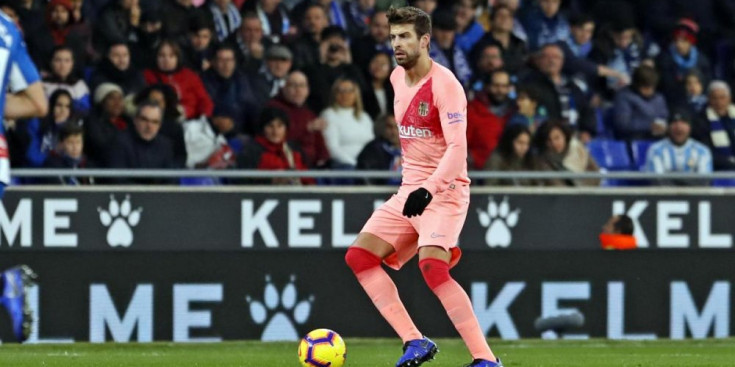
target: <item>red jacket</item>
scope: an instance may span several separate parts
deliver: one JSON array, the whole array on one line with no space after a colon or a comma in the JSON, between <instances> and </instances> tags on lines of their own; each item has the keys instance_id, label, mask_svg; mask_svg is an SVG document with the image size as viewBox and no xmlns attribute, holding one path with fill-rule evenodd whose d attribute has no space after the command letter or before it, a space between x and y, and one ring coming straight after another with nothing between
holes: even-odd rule
<instances>
[{"instance_id":1,"label":"red jacket","mask_svg":"<svg viewBox=\"0 0 735 367\"><path fill-rule=\"evenodd\" d=\"M317 117L308 107L304 106L299 107L287 101L280 94L268 102L267 106L281 109L288 114L290 122L287 140L299 143L299 148L303 151L306 165L310 167L315 167L323 165L328 161L330 157L322 133L317 131L308 131L307 126L309 122L317 118Z\"/></svg>"},{"instance_id":2,"label":"red jacket","mask_svg":"<svg viewBox=\"0 0 735 367\"><path fill-rule=\"evenodd\" d=\"M144 70L144 77L147 84L149 85L161 83L170 85L175 89L179 97L180 102L185 111L187 119L197 118L202 115L211 116L214 105L201 80L195 72L185 67L182 67L173 72L169 73L148 69Z\"/></svg>"},{"instance_id":3,"label":"red jacket","mask_svg":"<svg viewBox=\"0 0 735 367\"><path fill-rule=\"evenodd\" d=\"M472 168L477 169L483 169L487 160L496 147L507 122L516 110L510 107L504 116L495 116L489 109L490 103L489 99L485 93L478 93L474 99L468 105L468 116L467 137L468 153L472 163Z\"/></svg>"},{"instance_id":4,"label":"red jacket","mask_svg":"<svg viewBox=\"0 0 735 367\"><path fill-rule=\"evenodd\" d=\"M288 159L284 148L288 143L274 144L269 141L262 135L258 135L255 139L256 143L260 145L262 149L260 156L257 163L257 169L262 170L306 170L307 168L304 164L302 158L301 153L292 149L290 152L293 158L293 168L292 168ZM301 178L301 184L315 184L315 180L312 178Z\"/></svg>"}]
</instances>

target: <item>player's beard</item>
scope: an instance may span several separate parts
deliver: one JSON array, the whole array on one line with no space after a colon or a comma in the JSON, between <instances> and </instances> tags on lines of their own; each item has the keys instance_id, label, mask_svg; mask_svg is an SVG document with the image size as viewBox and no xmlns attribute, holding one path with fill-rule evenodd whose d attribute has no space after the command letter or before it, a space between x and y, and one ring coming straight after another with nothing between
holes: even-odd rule
<instances>
[{"instance_id":1,"label":"player's beard","mask_svg":"<svg viewBox=\"0 0 735 367\"><path fill-rule=\"evenodd\" d=\"M416 51L417 52L412 52L404 51L405 57L404 55L404 60L400 61L396 58L396 63L400 66L401 66L405 69L410 69L414 67L417 63L418 59L420 55L420 52Z\"/></svg>"}]
</instances>

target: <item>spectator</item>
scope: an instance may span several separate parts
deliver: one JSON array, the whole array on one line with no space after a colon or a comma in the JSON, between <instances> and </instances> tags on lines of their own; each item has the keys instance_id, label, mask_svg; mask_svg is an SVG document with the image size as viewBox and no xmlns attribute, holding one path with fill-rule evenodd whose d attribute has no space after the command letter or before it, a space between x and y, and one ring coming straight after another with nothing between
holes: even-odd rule
<instances>
[{"instance_id":1,"label":"spectator","mask_svg":"<svg viewBox=\"0 0 735 367\"><path fill-rule=\"evenodd\" d=\"M540 156L540 167L544 170L579 173L586 172L598 172L599 168L597 164L590 155L586 148L578 139L573 136L573 132L570 126L565 122L558 120L550 120L543 124L539 129L534 139L534 145ZM600 179L574 180L568 179L566 180L550 180L545 184L555 186L599 186Z\"/></svg>"},{"instance_id":2,"label":"spectator","mask_svg":"<svg viewBox=\"0 0 735 367\"><path fill-rule=\"evenodd\" d=\"M240 12L231 0L210 0L207 9L214 24L215 34L217 41L221 42L228 38L232 34L236 32L241 25L242 19Z\"/></svg>"},{"instance_id":3,"label":"spectator","mask_svg":"<svg viewBox=\"0 0 735 367\"><path fill-rule=\"evenodd\" d=\"M567 40L570 36L570 29L569 24L565 16L560 13L561 0L538 0L538 8L532 9L524 20L523 24L528 36L528 42L529 48L533 51L540 49L544 45Z\"/></svg>"},{"instance_id":4,"label":"spectator","mask_svg":"<svg viewBox=\"0 0 735 367\"><path fill-rule=\"evenodd\" d=\"M709 102L704 114L703 122L693 135L696 140L703 142L708 145L712 152L715 170L735 170L735 105L732 104L732 97L731 90L727 83L720 81L713 81L708 88L708 96Z\"/></svg>"},{"instance_id":5,"label":"spectator","mask_svg":"<svg viewBox=\"0 0 735 367\"><path fill-rule=\"evenodd\" d=\"M251 140L249 136L242 133L236 126L237 111L233 107L233 105L223 104L217 104L214 110L210 121L213 129L218 134L225 138L227 144L235 155L240 154L244 148Z\"/></svg>"},{"instance_id":6,"label":"spectator","mask_svg":"<svg viewBox=\"0 0 735 367\"><path fill-rule=\"evenodd\" d=\"M77 76L74 70L74 60L73 51L68 46L59 46L55 48L50 64L50 75L45 78L43 84L46 95L49 96L55 91L59 89L66 89L72 96L75 110L86 114L90 108L90 92L88 87L84 80Z\"/></svg>"},{"instance_id":7,"label":"spectator","mask_svg":"<svg viewBox=\"0 0 735 367\"><path fill-rule=\"evenodd\" d=\"M689 172L705 174L712 172L713 166L712 157L709 148L691 138L691 118L684 110L674 112L669 122L668 136L652 145L647 152L645 169L649 172L661 174L676 172ZM691 185L693 181L667 180L657 180L661 185Z\"/></svg>"},{"instance_id":8,"label":"spectator","mask_svg":"<svg viewBox=\"0 0 735 367\"><path fill-rule=\"evenodd\" d=\"M589 141L596 132L596 121L593 113L584 94L576 84L562 74L564 59L563 52L557 44L550 44L543 47L539 52L537 63L539 71L531 75L528 82L538 91L540 104L547 110L550 119L565 119L575 130L579 131L579 138L584 142Z\"/></svg>"},{"instance_id":9,"label":"spectator","mask_svg":"<svg viewBox=\"0 0 735 367\"><path fill-rule=\"evenodd\" d=\"M357 161L357 170L387 170L396 172L400 172L402 168L402 163L401 148L397 123L392 115L382 115L375 120L374 131L376 138L367 144L362 150L358 156ZM400 184L400 178L393 179L366 179L366 183L374 185Z\"/></svg>"},{"instance_id":10,"label":"spectator","mask_svg":"<svg viewBox=\"0 0 735 367\"><path fill-rule=\"evenodd\" d=\"M614 91L627 85L634 70L644 63L653 66L652 58L658 53L658 45L645 42L632 20L628 18L621 18L611 24L609 31L596 44L589 57L599 64L604 65L618 73L606 78L606 88L610 91Z\"/></svg>"},{"instance_id":11,"label":"spectator","mask_svg":"<svg viewBox=\"0 0 735 367\"><path fill-rule=\"evenodd\" d=\"M432 15L435 9L437 8L438 2L437 0L413 0L412 2L412 6L414 6L422 10L427 13L427 14Z\"/></svg>"},{"instance_id":12,"label":"spectator","mask_svg":"<svg viewBox=\"0 0 735 367\"><path fill-rule=\"evenodd\" d=\"M33 7L26 9L24 5L18 1L0 1L0 8L9 18L15 22L22 34L26 43L29 55L35 64L42 67L48 64L48 60L50 60L55 46L53 37L47 21L47 2L36 1Z\"/></svg>"},{"instance_id":13,"label":"spectator","mask_svg":"<svg viewBox=\"0 0 735 367\"><path fill-rule=\"evenodd\" d=\"M345 33L341 28L334 26L330 26L323 31L320 45L321 63L305 69L307 75L313 90L320 91L325 91L330 90L338 78L346 78L351 79L357 82L361 90L366 88L366 84L364 81L363 74L358 67L351 62L351 56ZM312 93L309 97L308 103L314 111L322 111L329 103L329 95L323 93Z\"/></svg>"},{"instance_id":14,"label":"spectator","mask_svg":"<svg viewBox=\"0 0 735 367\"><path fill-rule=\"evenodd\" d=\"M221 45L215 52L215 56L212 62L213 67L202 75L202 80L208 93L215 102L215 106L228 105L232 108L236 131L242 131L255 132L251 127L254 122L252 114L256 109L256 98L253 90L247 78L244 74L237 70L236 63L235 51L231 46L225 45Z\"/></svg>"},{"instance_id":15,"label":"spectator","mask_svg":"<svg viewBox=\"0 0 735 367\"><path fill-rule=\"evenodd\" d=\"M704 91L704 83L702 74L698 70L694 69L688 73L685 79L685 85L687 97L687 103L691 114L696 116L701 114L707 106L707 97Z\"/></svg>"},{"instance_id":16,"label":"spectator","mask_svg":"<svg viewBox=\"0 0 735 367\"><path fill-rule=\"evenodd\" d=\"M378 116L393 114L393 102L395 95L390 79L391 69L391 56L385 53L377 53L370 62L368 78L370 81L367 89L363 91L365 111L369 114L372 119L377 119Z\"/></svg>"},{"instance_id":17,"label":"spectator","mask_svg":"<svg viewBox=\"0 0 735 367\"><path fill-rule=\"evenodd\" d=\"M710 78L710 71L711 65L706 55L697 48L697 35L699 28L697 24L688 19L682 19L679 22L673 34L672 41L668 49L661 53L657 63L662 77L661 84L661 88L664 92L670 104L683 104L686 100L685 78L690 71L696 69L702 73L706 83Z\"/></svg>"},{"instance_id":18,"label":"spectator","mask_svg":"<svg viewBox=\"0 0 735 367\"><path fill-rule=\"evenodd\" d=\"M340 2L336 0L306 0L308 1L303 1L298 5L293 8L292 13L297 21L301 21L304 17L306 8L314 4L323 7L327 15L329 25L338 27L346 33L348 25L346 14L340 5Z\"/></svg>"},{"instance_id":19,"label":"spectator","mask_svg":"<svg viewBox=\"0 0 735 367\"><path fill-rule=\"evenodd\" d=\"M429 50L429 54L434 61L446 67L452 71L461 84L465 86L469 85L472 75L472 71L470 65L464 52L455 42L455 34L457 27L457 23L453 14L450 12L441 11L433 15L432 24L432 33L431 44Z\"/></svg>"},{"instance_id":20,"label":"spectator","mask_svg":"<svg viewBox=\"0 0 735 367\"><path fill-rule=\"evenodd\" d=\"M526 32L522 22L518 18L519 9L521 5L521 0L496 0L493 9L497 6L501 6L508 7L511 11L514 16L513 27L512 33L517 37L523 41L527 43L528 41L528 36Z\"/></svg>"},{"instance_id":21,"label":"spectator","mask_svg":"<svg viewBox=\"0 0 735 367\"><path fill-rule=\"evenodd\" d=\"M356 39L368 33L370 21L369 21L375 12L375 6L376 0L354 0L356 1L343 2L343 12L345 15L347 23L347 29L350 39Z\"/></svg>"},{"instance_id":22,"label":"spectator","mask_svg":"<svg viewBox=\"0 0 735 367\"><path fill-rule=\"evenodd\" d=\"M322 31L329 26L329 22L326 11L320 4L312 4L307 7L302 21L301 32L300 36L294 40L292 47L297 63L295 67L300 69L305 67L309 67L320 63L320 44Z\"/></svg>"},{"instance_id":23,"label":"spectator","mask_svg":"<svg viewBox=\"0 0 735 367\"><path fill-rule=\"evenodd\" d=\"M45 118L41 119L36 118L28 120L27 127L29 140L26 152L26 160L28 165L32 167L38 167L42 166L49 156L57 151L60 131L64 125L75 125L80 126L84 123L76 114L72 105L73 101L70 93L66 90L62 89L58 89L51 95L49 103L49 113Z\"/></svg>"},{"instance_id":24,"label":"spectator","mask_svg":"<svg viewBox=\"0 0 735 367\"><path fill-rule=\"evenodd\" d=\"M293 65L293 55L289 49L282 45L272 45L266 52L266 61L264 66L260 69L258 73L250 76L250 81L254 91L255 97L259 106L267 102L267 100L276 96L286 82L286 78Z\"/></svg>"},{"instance_id":25,"label":"spectator","mask_svg":"<svg viewBox=\"0 0 735 367\"><path fill-rule=\"evenodd\" d=\"M528 128L522 125L511 125L506 128L501 137L497 148L487 161L484 167L485 170L502 172L513 171L533 171L538 169L535 156L530 148L532 135ZM534 180L526 179L512 178L510 179L490 179L485 181L485 185L490 186L535 186L539 184Z\"/></svg>"},{"instance_id":26,"label":"spectator","mask_svg":"<svg viewBox=\"0 0 735 367\"><path fill-rule=\"evenodd\" d=\"M356 167L357 157L368 142L374 139L373 124L369 116L364 112L359 87L356 82L348 79L340 78L335 83L332 89L330 100L330 107L324 110L321 116L326 121L327 125L324 131L324 138L332 160L332 167L339 169L351 169Z\"/></svg>"},{"instance_id":27,"label":"spectator","mask_svg":"<svg viewBox=\"0 0 735 367\"><path fill-rule=\"evenodd\" d=\"M261 21L264 36L269 39L271 43L280 43L284 37L293 36L296 32L296 27L293 25L287 9L281 2L281 0L251 0L244 3L244 10L253 11Z\"/></svg>"},{"instance_id":28,"label":"spectator","mask_svg":"<svg viewBox=\"0 0 735 367\"><path fill-rule=\"evenodd\" d=\"M160 14L155 11L150 11L143 14L137 32L137 42L133 42L129 43L135 65L141 70L155 67L157 60L157 51L164 39L162 28L163 24L160 18ZM176 41L183 43L187 41L186 40Z\"/></svg>"},{"instance_id":29,"label":"spectator","mask_svg":"<svg viewBox=\"0 0 735 367\"><path fill-rule=\"evenodd\" d=\"M658 75L655 69L649 66L643 65L634 71L632 83L630 87L623 89L616 94L614 104L614 131L616 139L628 140L660 138L666 133L666 121L668 117L668 109L663 96L656 91L658 80Z\"/></svg>"},{"instance_id":30,"label":"spectator","mask_svg":"<svg viewBox=\"0 0 735 367\"><path fill-rule=\"evenodd\" d=\"M94 107L85 127L86 131L85 143L87 155L92 161L102 164L109 162L109 156L110 150L116 140L118 135L128 129L129 121L124 114L123 91L119 86L111 83L103 83L95 89L94 100Z\"/></svg>"},{"instance_id":31,"label":"spectator","mask_svg":"<svg viewBox=\"0 0 735 367\"><path fill-rule=\"evenodd\" d=\"M159 45L157 52L157 64L155 69L146 69L143 74L148 85L160 83L171 85L175 89L184 108L186 118L189 119L211 115L213 104L202 83L198 75L188 68L181 66L181 51L178 45L174 41L166 40Z\"/></svg>"},{"instance_id":32,"label":"spectator","mask_svg":"<svg viewBox=\"0 0 735 367\"><path fill-rule=\"evenodd\" d=\"M51 155L45 163L45 167L51 169L83 169L95 167L87 159L83 153L84 145L84 131L81 126L74 124L64 124L61 128L59 134L59 147L58 154ZM94 178L90 177L67 176L61 175L50 179L45 182L50 184L73 185L89 185L94 184Z\"/></svg>"},{"instance_id":33,"label":"spectator","mask_svg":"<svg viewBox=\"0 0 735 367\"><path fill-rule=\"evenodd\" d=\"M385 11L376 11L370 19L369 34L353 40L351 44L352 59L354 64L363 67L369 64L369 63L377 53L386 53L391 56L393 55L393 50L390 43L390 29L387 17Z\"/></svg>"},{"instance_id":34,"label":"spectator","mask_svg":"<svg viewBox=\"0 0 735 367\"><path fill-rule=\"evenodd\" d=\"M490 73L500 70L504 70L504 60L501 46L496 43L485 43L479 42L476 55L472 57L474 67L472 80L470 82L468 97L471 98L471 95L476 92L482 91L484 85L484 81Z\"/></svg>"},{"instance_id":35,"label":"spectator","mask_svg":"<svg viewBox=\"0 0 735 367\"><path fill-rule=\"evenodd\" d=\"M602 248L606 250L631 250L636 248L636 240L633 235L634 231L634 225L632 219L623 213L622 215L614 215L602 226L602 232L599 237Z\"/></svg>"},{"instance_id":36,"label":"spectator","mask_svg":"<svg viewBox=\"0 0 735 367\"><path fill-rule=\"evenodd\" d=\"M593 46L592 38L594 34L595 26L594 19L589 16L582 14L571 17L570 22L571 35L568 39L557 42L563 51L565 60L563 72L568 75L577 76L588 84L595 84L598 77L610 77L619 80L627 80L626 75L618 71L592 61L590 57Z\"/></svg>"},{"instance_id":37,"label":"spectator","mask_svg":"<svg viewBox=\"0 0 735 367\"><path fill-rule=\"evenodd\" d=\"M457 27L456 42L462 51L466 53L469 53L477 42L482 38L485 33L485 31L475 18L476 8L479 1L475 0L459 0L455 6L456 20Z\"/></svg>"},{"instance_id":38,"label":"spectator","mask_svg":"<svg viewBox=\"0 0 735 367\"><path fill-rule=\"evenodd\" d=\"M178 42L184 42L187 34L190 30L190 22L199 13L194 5L192 0L162 0L161 9L163 34L166 38L175 40Z\"/></svg>"},{"instance_id":39,"label":"spectator","mask_svg":"<svg viewBox=\"0 0 735 367\"><path fill-rule=\"evenodd\" d=\"M111 45L107 52L106 57L101 60L91 79L91 89L95 91L98 86L104 83L111 83L116 84L121 87L125 96L133 95L141 91L147 85L141 71L131 64L131 57L129 48L126 43L116 43Z\"/></svg>"},{"instance_id":40,"label":"spectator","mask_svg":"<svg viewBox=\"0 0 735 367\"><path fill-rule=\"evenodd\" d=\"M137 29L141 20L141 9L138 0L110 0L102 10L95 22L95 27L93 41L97 52L101 54L110 47L111 43L124 42L135 40Z\"/></svg>"},{"instance_id":41,"label":"spectator","mask_svg":"<svg viewBox=\"0 0 735 367\"><path fill-rule=\"evenodd\" d=\"M135 108L144 104L152 102L156 104L161 108L163 112L159 134L168 138L172 143L174 159L177 167L183 167L187 159L187 153L183 125L183 107L179 105L178 98L175 91L170 85L162 84L154 84L141 91L135 98ZM129 115L134 115L134 112Z\"/></svg>"},{"instance_id":42,"label":"spectator","mask_svg":"<svg viewBox=\"0 0 735 367\"><path fill-rule=\"evenodd\" d=\"M513 11L508 6L500 5L496 5L492 8L491 19L491 28L475 46L472 52L472 59L476 60L483 57L483 50L485 50L488 44L497 44L500 49L498 53L502 55L503 59L503 64L511 75L517 75L523 66L528 52L525 41L524 41L513 33L514 23Z\"/></svg>"},{"instance_id":43,"label":"spectator","mask_svg":"<svg viewBox=\"0 0 735 367\"><path fill-rule=\"evenodd\" d=\"M486 161L497 145L500 137L510 117L516 112L512 100L508 97L512 86L509 75L506 71L498 70L487 76L484 82L484 92L476 94L473 100L469 102L467 109L467 137L469 168L482 169L485 165Z\"/></svg>"},{"instance_id":44,"label":"spectator","mask_svg":"<svg viewBox=\"0 0 735 367\"><path fill-rule=\"evenodd\" d=\"M240 69L247 74L255 73L262 67L265 50L270 47L271 43L269 39L264 37L261 21L255 13L250 12L243 15L242 24L239 31L230 36L226 43L234 47L237 51L237 63Z\"/></svg>"},{"instance_id":45,"label":"spectator","mask_svg":"<svg viewBox=\"0 0 735 367\"><path fill-rule=\"evenodd\" d=\"M539 104L539 99L538 92L531 86L520 86L516 89L517 99L516 97L517 112L512 116L508 122L509 125L521 125L527 128L533 136L538 129L548 118L545 108Z\"/></svg>"},{"instance_id":46,"label":"spectator","mask_svg":"<svg viewBox=\"0 0 735 367\"><path fill-rule=\"evenodd\" d=\"M133 128L126 132L119 134L110 155L110 167L120 169L168 169L177 167L175 163L172 144L168 138L159 134L163 115L161 107L153 102L140 104L133 121ZM156 184L173 183L171 179L133 178L123 176L115 178L115 183L134 184Z\"/></svg>"},{"instance_id":47,"label":"spectator","mask_svg":"<svg viewBox=\"0 0 735 367\"><path fill-rule=\"evenodd\" d=\"M283 111L277 108L267 107L260 115L260 128L254 142L246 146L244 152L237 157L238 168L245 169L274 170L307 170L306 166L303 162L301 153L287 140L289 125L288 115ZM267 184L278 185L306 185L315 183L314 178L274 178Z\"/></svg>"},{"instance_id":48,"label":"spectator","mask_svg":"<svg viewBox=\"0 0 735 367\"><path fill-rule=\"evenodd\" d=\"M91 49L91 36L90 31L85 23L76 21L73 16L73 5L71 0L51 0L46 7L46 22L55 46L66 45L73 48L75 59L78 65L77 70L82 70L86 64L88 56L92 56Z\"/></svg>"},{"instance_id":49,"label":"spectator","mask_svg":"<svg viewBox=\"0 0 735 367\"><path fill-rule=\"evenodd\" d=\"M298 144L304 153L304 163L311 168L320 168L326 166L330 157L322 134L326 127L326 121L319 117L305 104L310 93L308 79L302 71L293 71L287 76L285 86L275 98L268 102L268 106L279 108L283 110L288 114L290 122L288 140Z\"/></svg>"},{"instance_id":50,"label":"spectator","mask_svg":"<svg viewBox=\"0 0 735 367\"><path fill-rule=\"evenodd\" d=\"M214 55L216 45L213 36L213 30L214 26L212 20L204 15L200 15L193 18L190 22L190 27L187 40L183 43L182 52L184 56L184 65L190 68L200 74L206 71L210 68L210 61Z\"/></svg>"}]
</instances>

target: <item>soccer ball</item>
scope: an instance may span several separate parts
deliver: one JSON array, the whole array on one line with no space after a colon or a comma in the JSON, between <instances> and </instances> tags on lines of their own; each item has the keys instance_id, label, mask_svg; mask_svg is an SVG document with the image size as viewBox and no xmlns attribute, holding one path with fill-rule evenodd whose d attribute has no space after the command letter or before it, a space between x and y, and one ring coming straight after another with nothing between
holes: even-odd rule
<instances>
[{"instance_id":1,"label":"soccer ball","mask_svg":"<svg viewBox=\"0 0 735 367\"><path fill-rule=\"evenodd\" d=\"M346 347L344 342L340 335L333 331L328 329L317 329L308 333L300 342L298 350L298 355L301 365L305 367L343 367L346 357Z\"/></svg>"}]
</instances>

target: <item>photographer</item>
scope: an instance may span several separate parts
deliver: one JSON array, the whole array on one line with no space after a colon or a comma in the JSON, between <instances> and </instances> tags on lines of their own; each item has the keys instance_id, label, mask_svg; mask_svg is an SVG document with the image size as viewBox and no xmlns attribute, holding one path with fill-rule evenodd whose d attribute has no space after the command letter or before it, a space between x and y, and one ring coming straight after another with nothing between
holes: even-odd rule
<instances>
[{"instance_id":1,"label":"photographer","mask_svg":"<svg viewBox=\"0 0 735 367\"><path fill-rule=\"evenodd\" d=\"M320 52L320 63L305 69L313 91L329 91L339 77L355 80L362 91L366 85L362 74L359 68L353 64L350 51L347 42L346 34L343 29L335 26L330 26L323 30L319 48ZM309 97L308 103L312 110L319 113L327 106L329 97L328 93L312 93Z\"/></svg>"}]
</instances>

